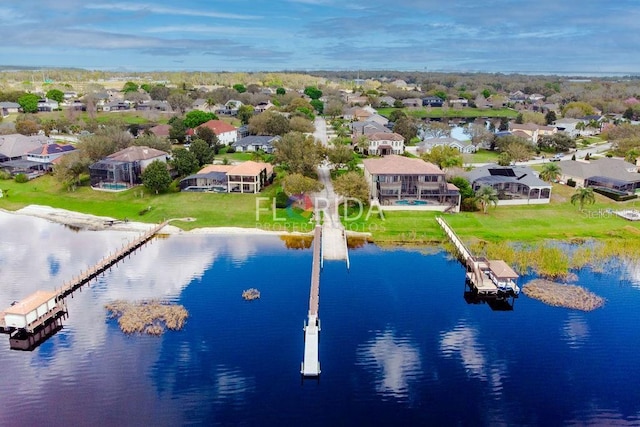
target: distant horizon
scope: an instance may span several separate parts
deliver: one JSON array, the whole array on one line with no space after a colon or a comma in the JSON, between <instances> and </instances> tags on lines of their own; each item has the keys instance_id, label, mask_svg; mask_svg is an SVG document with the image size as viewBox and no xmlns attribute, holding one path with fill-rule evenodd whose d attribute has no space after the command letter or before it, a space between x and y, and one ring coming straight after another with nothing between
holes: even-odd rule
<instances>
[{"instance_id":1,"label":"distant horizon","mask_svg":"<svg viewBox=\"0 0 640 427\"><path fill-rule=\"evenodd\" d=\"M473 74L527 75L532 76L553 76L569 78L576 77L584 78L629 77L635 77L640 76L640 71L534 71L530 70L524 71L511 70L507 71L457 70L451 69L447 70L395 69L384 68L376 69L349 69L345 68L339 69L259 69L251 70L245 69L227 70L193 69L116 69L88 68L80 66L70 67L56 66L0 65L0 72L6 72L60 70L69 70L85 72L106 72L119 74L130 73L175 73L179 72L194 73L245 73L249 74L268 73L289 73L308 74L330 72L341 73L364 73L379 72L398 73Z\"/></svg>"},{"instance_id":2,"label":"distant horizon","mask_svg":"<svg viewBox=\"0 0 640 427\"><path fill-rule=\"evenodd\" d=\"M398 0L392 4L382 0L293 0L213 2L208 0L190 0L177 4L171 0L99 2L95 0L58 0L54 2L6 0L0 6L0 22L3 28L3 42L0 48L0 64L16 63L39 68L76 68L117 72L186 71L273 72L281 70L371 70L382 69L442 72L559 75L630 75L640 71L640 34L637 30L640 10L635 0L620 0L616 2L569 0L564 1L544 0L533 2L458 0L455 5L435 0Z\"/></svg>"}]
</instances>

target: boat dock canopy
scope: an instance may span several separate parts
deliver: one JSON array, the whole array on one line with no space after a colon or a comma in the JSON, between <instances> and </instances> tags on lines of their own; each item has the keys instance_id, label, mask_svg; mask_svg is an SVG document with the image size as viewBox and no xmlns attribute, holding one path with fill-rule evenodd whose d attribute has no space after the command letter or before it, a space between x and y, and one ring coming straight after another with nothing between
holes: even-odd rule
<instances>
[{"instance_id":1,"label":"boat dock canopy","mask_svg":"<svg viewBox=\"0 0 640 427\"><path fill-rule=\"evenodd\" d=\"M489 268L495 277L499 279L517 279L519 276L505 261L501 260L489 260Z\"/></svg>"}]
</instances>

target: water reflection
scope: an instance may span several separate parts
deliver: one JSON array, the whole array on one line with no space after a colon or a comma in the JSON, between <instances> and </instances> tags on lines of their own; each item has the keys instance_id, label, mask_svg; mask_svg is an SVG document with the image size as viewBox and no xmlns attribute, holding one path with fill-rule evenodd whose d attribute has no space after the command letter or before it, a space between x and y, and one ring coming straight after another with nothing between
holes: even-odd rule
<instances>
[{"instance_id":1,"label":"water reflection","mask_svg":"<svg viewBox=\"0 0 640 427\"><path fill-rule=\"evenodd\" d=\"M464 324L459 324L451 331L441 334L440 349L445 358L459 357L469 377L474 377L482 380L486 380L486 367L487 361L485 357L485 351L478 341L477 331L473 328Z\"/></svg>"},{"instance_id":2,"label":"water reflection","mask_svg":"<svg viewBox=\"0 0 640 427\"><path fill-rule=\"evenodd\" d=\"M588 339L590 334L589 327L583 315L574 312L570 312L562 328L562 334L571 349L580 349Z\"/></svg>"},{"instance_id":3,"label":"water reflection","mask_svg":"<svg viewBox=\"0 0 640 427\"><path fill-rule=\"evenodd\" d=\"M416 380L421 373L421 363L420 354L415 345L409 337L397 337L391 329L377 333L374 339L360 346L357 353L358 364L375 373L376 377L376 391L386 397L392 397L398 399L408 399L410 392L410 382Z\"/></svg>"}]
</instances>

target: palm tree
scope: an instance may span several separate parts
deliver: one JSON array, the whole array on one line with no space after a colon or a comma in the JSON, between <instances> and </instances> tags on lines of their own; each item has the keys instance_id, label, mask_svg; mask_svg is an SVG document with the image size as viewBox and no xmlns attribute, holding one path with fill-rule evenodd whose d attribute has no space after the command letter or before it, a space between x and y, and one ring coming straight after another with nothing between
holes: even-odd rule
<instances>
[{"instance_id":1,"label":"palm tree","mask_svg":"<svg viewBox=\"0 0 640 427\"><path fill-rule=\"evenodd\" d=\"M499 200L498 195L496 191L493 187L489 186L482 186L476 193L474 199L477 202L482 206L483 213L487 214L489 205L494 204L492 205L497 206Z\"/></svg>"},{"instance_id":2,"label":"palm tree","mask_svg":"<svg viewBox=\"0 0 640 427\"><path fill-rule=\"evenodd\" d=\"M580 210L583 210L584 204L591 204L595 203L595 196L592 188L578 188L571 198L571 203L574 205L579 202Z\"/></svg>"},{"instance_id":3,"label":"palm tree","mask_svg":"<svg viewBox=\"0 0 640 427\"><path fill-rule=\"evenodd\" d=\"M542 180L550 182L556 181L560 177L561 173L561 168L555 163L545 163L542 169L539 176Z\"/></svg>"}]
</instances>

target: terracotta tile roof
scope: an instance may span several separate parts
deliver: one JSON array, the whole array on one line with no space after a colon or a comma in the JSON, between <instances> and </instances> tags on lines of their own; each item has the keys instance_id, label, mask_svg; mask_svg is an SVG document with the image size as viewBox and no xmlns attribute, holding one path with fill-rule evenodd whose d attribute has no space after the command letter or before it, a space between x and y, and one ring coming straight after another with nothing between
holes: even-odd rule
<instances>
[{"instance_id":1,"label":"terracotta tile roof","mask_svg":"<svg viewBox=\"0 0 640 427\"><path fill-rule=\"evenodd\" d=\"M379 175L395 174L396 175L442 175L445 173L435 165L424 161L420 159L412 158L396 155L389 155L382 158L366 159L363 160L364 167L369 173Z\"/></svg>"},{"instance_id":2,"label":"terracotta tile roof","mask_svg":"<svg viewBox=\"0 0 640 427\"><path fill-rule=\"evenodd\" d=\"M233 167L233 169L228 172L229 175L233 175L254 176L258 175L262 170L267 169L267 163L262 163L251 161L247 161Z\"/></svg>"},{"instance_id":3,"label":"terracotta tile roof","mask_svg":"<svg viewBox=\"0 0 640 427\"><path fill-rule=\"evenodd\" d=\"M207 127L214 131L215 134L218 135L229 132L233 132L237 131L237 128L224 121L220 120L210 120L197 127Z\"/></svg>"},{"instance_id":4,"label":"terracotta tile roof","mask_svg":"<svg viewBox=\"0 0 640 427\"><path fill-rule=\"evenodd\" d=\"M198 170L198 174L204 174L214 172L222 172L227 173L235 167L234 165L207 165L199 171Z\"/></svg>"}]
</instances>

